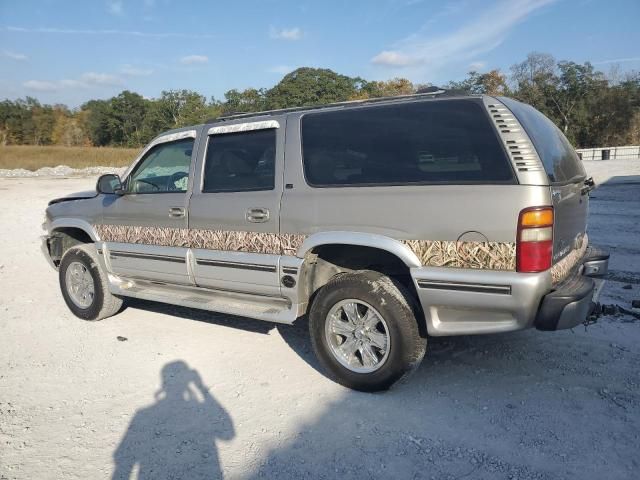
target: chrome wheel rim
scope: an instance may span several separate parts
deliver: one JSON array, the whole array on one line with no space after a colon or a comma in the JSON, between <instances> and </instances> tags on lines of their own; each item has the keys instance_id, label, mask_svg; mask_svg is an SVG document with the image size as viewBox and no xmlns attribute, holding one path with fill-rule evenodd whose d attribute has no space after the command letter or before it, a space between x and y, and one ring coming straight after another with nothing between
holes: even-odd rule
<instances>
[{"instance_id":1,"label":"chrome wheel rim","mask_svg":"<svg viewBox=\"0 0 640 480\"><path fill-rule=\"evenodd\" d=\"M327 315L325 323L325 337L330 350L335 359L346 368L357 373L371 373L382 367L386 361L390 350L390 338L387 323L377 310L365 302L354 299L345 299L335 304Z\"/></svg>"},{"instance_id":2,"label":"chrome wheel rim","mask_svg":"<svg viewBox=\"0 0 640 480\"><path fill-rule=\"evenodd\" d=\"M65 276L65 282L68 295L74 304L79 307L85 309L91 306L94 300L95 294L95 287L93 278L87 267L82 262L72 262L67 268Z\"/></svg>"}]
</instances>

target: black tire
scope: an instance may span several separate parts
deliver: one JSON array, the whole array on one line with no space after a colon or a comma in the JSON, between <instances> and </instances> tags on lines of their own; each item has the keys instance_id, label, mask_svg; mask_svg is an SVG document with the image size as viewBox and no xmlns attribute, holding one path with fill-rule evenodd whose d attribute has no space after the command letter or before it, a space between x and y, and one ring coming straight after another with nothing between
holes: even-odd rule
<instances>
[{"instance_id":1,"label":"black tire","mask_svg":"<svg viewBox=\"0 0 640 480\"><path fill-rule=\"evenodd\" d=\"M405 289L399 284L383 274L373 271L364 270L351 273L338 274L319 290L311 306L309 314L309 327L313 348L321 364L333 380L352 389L369 392L385 390L414 370L420 363L426 351L426 338L421 337L418 324ZM384 319L388 328L390 342L389 351L385 361L377 370L369 373L361 373L353 371L339 362L332 352L325 334L325 326L328 315L333 306L346 299L355 299L365 302L376 310Z\"/></svg>"},{"instance_id":2,"label":"black tire","mask_svg":"<svg viewBox=\"0 0 640 480\"><path fill-rule=\"evenodd\" d=\"M101 270L95 244L83 244L71 248L65 252L61 260L59 271L59 282L63 297L68 307L74 315L84 320L97 321L114 315L123 309L124 302L122 298L113 295L109 290L106 274ZM86 267L93 280L94 293L92 303L85 308L78 306L71 298L65 279L68 267L75 262L79 262Z\"/></svg>"}]
</instances>

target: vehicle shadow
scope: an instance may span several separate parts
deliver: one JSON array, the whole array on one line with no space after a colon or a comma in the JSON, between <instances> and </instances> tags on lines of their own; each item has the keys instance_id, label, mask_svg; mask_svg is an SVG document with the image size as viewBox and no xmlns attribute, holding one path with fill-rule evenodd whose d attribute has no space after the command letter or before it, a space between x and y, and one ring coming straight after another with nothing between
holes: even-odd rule
<instances>
[{"instance_id":1,"label":"vehicle shadow","mask_svg":"<svg viewBox=\"0 0 640 480\"><path fill-rule=\"evenodd\" d=\"M130 478L136 470L138 479L154 479L195 478L220 479L222 474L215 440L231 440L235 435L232 419L226 411L212 396L197 371L192 369L182 360L165 364L161 372L162 387L155 395L155 403L136 412L113 456L115 466L112 478L118 480Z\"/></svg>"}]
</instances>

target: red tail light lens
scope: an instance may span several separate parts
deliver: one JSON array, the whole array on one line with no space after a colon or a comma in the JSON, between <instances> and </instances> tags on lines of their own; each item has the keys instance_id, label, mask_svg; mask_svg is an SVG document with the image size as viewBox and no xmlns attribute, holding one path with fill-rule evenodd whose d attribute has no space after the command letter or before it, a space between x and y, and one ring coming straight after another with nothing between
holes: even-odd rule
<instances>
[{"instance_id":1,"label":"red tail light lens","mask_svg":"<svg viewBox=\"0 0 640 480\"><path fill-rule=\"evenodd\" d=\"M518 272L532 273L548 270L552 264L553 236L553 207L534 207L522 210L519 215L516 248L516 268Z\"/></svg>"}]
</instances>

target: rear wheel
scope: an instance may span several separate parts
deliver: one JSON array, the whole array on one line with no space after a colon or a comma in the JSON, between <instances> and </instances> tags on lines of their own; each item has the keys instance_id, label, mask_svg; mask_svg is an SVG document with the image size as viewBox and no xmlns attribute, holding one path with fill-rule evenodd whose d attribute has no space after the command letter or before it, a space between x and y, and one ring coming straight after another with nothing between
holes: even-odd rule
<instances>
[{"instance_id":1,"label":"rear wheel","mask_svg":"<svg viewBox=\"0 0 640 480\"><path fill-rule=\"evenodd\" d=\"M110 293L106 274L101 271L96 249L94 244L84 244L70 248L62 257L59 270L59 279L62 295L67 305L74 315L82 319L94 321L104 319L117 313L123 308L123 299Z\"/></svg>"},{"instance_id":2,"label":"rear wheel","mask_svg":"<svg viewBox=\"0 0 640 480\"><path fill-rule=\"evenodd\" d=\"M426 351L426 340L420 336L416 318L402 287L388 277L373 271L360 271L337 275L320 290L313 302L309 316L309 326L313 347L320 362L334 380L350 388L365 391L385 390L418 366Z\"/></svg>"}]
</instances>

